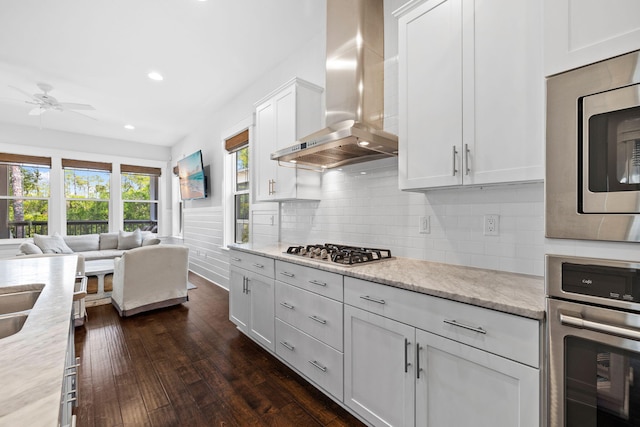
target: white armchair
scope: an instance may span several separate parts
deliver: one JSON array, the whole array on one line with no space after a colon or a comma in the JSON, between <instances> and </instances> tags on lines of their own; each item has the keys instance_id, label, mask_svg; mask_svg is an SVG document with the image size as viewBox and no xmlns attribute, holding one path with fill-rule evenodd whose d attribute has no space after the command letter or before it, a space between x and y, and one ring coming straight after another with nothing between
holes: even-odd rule
<instances>
[{"instance_id":1,"label":"white armchair","mask_svg":"<svg viewBox=\"0 0 640 427\"><path fill-rule=\"evenodd\" d=\"M141 312L183 303L187 301L188 265L188 248L183 246L163 244L159 245L141 247L129 250L120 257L114 259L114 267L112 301L120 316L130 316Z\"/></svg>"}]
</instances>

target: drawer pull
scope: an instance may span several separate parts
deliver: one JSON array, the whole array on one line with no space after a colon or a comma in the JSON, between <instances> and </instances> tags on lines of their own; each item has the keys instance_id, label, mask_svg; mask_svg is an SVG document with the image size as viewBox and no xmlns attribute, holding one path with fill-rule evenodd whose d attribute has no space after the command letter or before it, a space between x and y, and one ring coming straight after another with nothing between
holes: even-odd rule
<instances>
[{"instance_id":1,"label":"drawer pull","mask_svg":"<svg viewBox=\"0 0 640 427\"><path fill-rule=\"evenodd\" d=\"M292 310L294 309L294 306L289 304L286 302L282 302L279 304L286 308Z\"/></svg>"},{"instance_id":2,"label":"drawer pull","mask_svg":"<svg viewBox=\"0 0 640 427\"><path fill-rule=\"evenodd\" d=\"M475 327L464 324L459 322L455 320L452 320L444 319L444 323L446 323L450 325L463 328L478 333L482 334L486 334L488 332L485 330L481 327Z\"/></svg>"},{"instance_id":3,"label":"drawer pull","mask_svg":"<svg viewBox=\"0 0 640 427\"><path fill-rule=\"evenodd\" d=\"M310 280L309 283L320 286L326 287L327 285L326 283L314 280Z\"/></svg>"},{"instance_id":4,"label":"drawer pull","mask_svg":"<svg viewBox=\"0 0 640 427\"><path fill-rule=\"evenodd\" d=\"M312 315L311 316L307 316L311 319L317 322L322 324L326 324L327 322L326 320L316 317L318 316Z\"/></svg>"},{"instance_id":5,"label":"drawer pull","mask_svg":"<svg viewBox=\"0 0 640 427\"><path fill-rule=\"evenodd\" d=\"M360 296L360 298L369 301L374 302L380 304L386 304L385 300L373 298L367 295L363 295L365 296Z\"/></svg>"},{"instance_id":6,"label":"drawer pull","mask_svg":"<svg viewBox=\"0 0 640 427\"><path fill-rule=\"evenodd\" d=\"M293 346L289 344L285 341L281 341L280 344L284 347L291 351L294 351L294 346Z\"/></svg>"},{"instance_id":7,"label":"drawer pull","mask_svg":"<svg viewBox=\"0 0 640 427\"><path fill-rule=\"evenodd\" d=\"M243 261L239 258L235 257L231 257L232 260L238 262Z\"/></svg>"},{"instance_id":8,"label":"drawer pull","mask_svg":"<svg viewBox=\"0 0 640 427\"><path fill-rule=\"evenodd\" d=\"M285 276L288 277L293 278L295 275L292 273L288 273L290 272L282 271L284 272L280 272L280 274Z\"/></svg>"},{"instance_id":9,"label":"drawer pull","mask_svg":"<svg viewBox=\"0 0 640 427\"><path fill-rule=\"evenodd\" d=\"M422 348L418 342L416 344L416 367L417 379L420 379L420 373L422 370L422 368L420 366L420 351Z\"/></svg>"},{"instance_id":10,"label":"drawer pull","mask_svg":"<svg viewBox=\"0 0 640 427\"><path fill-rule=\"evenodd\" d=\"M309 363L318 369L324 372L328 371L326 370L328 369L317 362L318 361L312 360L314 361L309 361Z\"/></svg>"},{"instance_id":11,"label":"drawer pull","mask_svg":"<svg viewBox=\"0 0 640 427\"><path fill-rule=\"evenodd\" d=\"M257 268L263 269L264 267L264 265L258 263L254 263L253 266Z\"/></svg>"}]
</instances>

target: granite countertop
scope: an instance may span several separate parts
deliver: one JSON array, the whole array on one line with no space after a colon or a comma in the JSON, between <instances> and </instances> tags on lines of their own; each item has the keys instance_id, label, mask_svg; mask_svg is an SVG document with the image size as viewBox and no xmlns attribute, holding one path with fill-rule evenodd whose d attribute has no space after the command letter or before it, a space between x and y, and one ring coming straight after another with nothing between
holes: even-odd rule
<instances>
[{"instance_id":1,"label":"granite countertop","mask_svg":"<svg viewBox=\"0 0 640 427\"><path fill-rule=\"evenodd\" d=\"M470 267L459 266L400 257L354 266L345 266L324 261L317 261L304 257L286 254L286 250L289 245L283 244L264 246L245 244L228 246L232 249L269 257L275 259L312 267L378 283L461 302L538 320L544 319L545 313L544 277L504 272Z\"/></svg>"},{"instance_id":2,"label":"granite countertop","mask_svg":"<svg viewBox=\"0 0 640 427\"><path fill-rule=\"evenodd\" d=\"M58 426L62 386L73 301L74 286L77 262L77 255L59 257L27 258L17 257L13 259L0 260L0 294L6 293L21 289L22 285L45 285L21 330L16 334L0 339L0 375L2 387L0 394L0 426L42 426L53 427Z\"/></svg>"}]
</instances>

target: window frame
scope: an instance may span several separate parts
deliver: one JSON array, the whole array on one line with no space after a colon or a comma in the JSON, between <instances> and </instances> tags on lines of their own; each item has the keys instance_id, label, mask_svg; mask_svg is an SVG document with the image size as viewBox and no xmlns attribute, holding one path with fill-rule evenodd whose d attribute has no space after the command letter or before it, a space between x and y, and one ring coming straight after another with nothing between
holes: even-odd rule
<instances>
[{"instance_id":1,"label":"window frame","mask_svg":"<svg viewBox=\"0 0 640 427\"><path fill-rule=\"evenodd\" d=\"M88 234L108 232L112 229L112 212L114 204L113 201L114 196L113 185L114 174L111 163L89 162L62 159L62 194L64 202L63 207L64 213L63 215L65 235L83 235L81 234L69 234L68 203L74 201L97 202L106 202L108 211L106 229L99 229L91 230ZM66 188L66 177L67 171L76 171L105 172L109 174L107 181L109 188L109 199L91 198L71 198L67 197Z\"/></svg>"},{"instance_id":2,"label":"window frame","mask_svg":"<svg viewBox=\"0 0 640 427\"><path fill-rule=\"evenodd\" d=\"M46 201L47 208L46 221L44 232L41 228L37 234L47 234L51 227L52 188L52 166L50 157L45 157L24 155L4 153L0 153L0 164L9 167L15 166L44 169L48 169L47 196L27 196L23 195L19 196L9 194L9 181L7 181L7 195L0 195L0 200L7 200L7 225L9 221L9 206L12 201L20 200L25 201ZM1 239L23 239L32 237L32 234L25 235L23 230L22 236L12 236L10 233L11 229L9 226L7 229L8 236ZM35 234L35 229L30 233Z\"/></svg>"},{"instance_id":3,"label":"window frame","mask_svg":"<svg viewBox=\"0 0 640 427\"><path fill-rule=\"evenodd\" d=\"M136 230L127 228L127 220L125 217L125 205L128 203L145 203L151 205L155 205L155 221L151 213L149 223L154 222L154 228L157 230L159 226L160 206L160 189L161 173L159 168L145 168L141 167L137 168L132 166L125 165L121 165L120 175L120 197L122 209L122 230L127 231L132 231ZM125 199L123 196L123 179L126 175L141 175L150 177L155 180L155 185L151 185L151 192L150 197L155 195L155 198L145 199Z\"/></svg>"}]
</instances>

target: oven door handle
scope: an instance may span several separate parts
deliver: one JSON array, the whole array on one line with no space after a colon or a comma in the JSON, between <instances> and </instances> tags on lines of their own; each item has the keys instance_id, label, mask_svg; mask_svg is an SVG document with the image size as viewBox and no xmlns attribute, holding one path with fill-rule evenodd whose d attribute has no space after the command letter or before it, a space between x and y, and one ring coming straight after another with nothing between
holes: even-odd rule
<instances>
[{"instance_id":1,"label":"oven door handle","mask_svg":"<svg viewBox=\"0 0 640 427\"><path fill-rule=\"evenodd\" d=\"M640 340L640 331L628 328L591 321L582 319L582 318L564 314L561 313L559 317L562 324L590 330L619 336L637 341Z\"/></svg>"}]
</instances>

